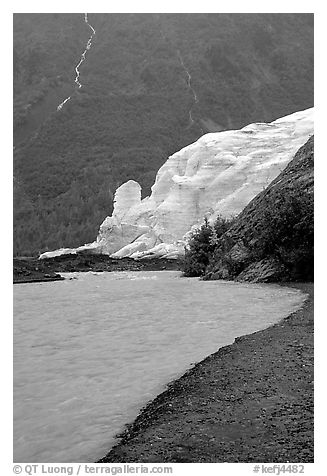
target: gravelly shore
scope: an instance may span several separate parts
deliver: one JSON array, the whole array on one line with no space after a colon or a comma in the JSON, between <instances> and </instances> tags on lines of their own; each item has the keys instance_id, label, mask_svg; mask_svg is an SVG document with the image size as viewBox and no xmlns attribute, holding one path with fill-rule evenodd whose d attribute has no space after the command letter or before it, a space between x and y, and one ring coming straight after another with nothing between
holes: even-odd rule
<instances>
[{"instance_id":1,"label":"gravelly shore","mask_svg":"<svg viewBox=\"0 0 327 476\"><path fill-rule=\"evenodd\" d=\"M180 378L168 385L168 389L147 405L133 423L126 428L119 443L99 462L252 462L292 462L296 463L313 462L313 283L291 283L286 286L297 288L310 295L303 308L271 327L236 339L233 344L222 348L199 363Z\"/></svg>"},{"instance_id":2,"label":"gravelly shore","mask_svg":"<svg viewBox=\"0 0 327 476\"><path fill-rule=\"evenodd\" d=\"M130 258L116 259L111 258L107 255L90 254L82 253L65 255L41 260L36 257L13 258L13 278L14 284L25 283L54 281L65 279L58 273L63 272L87 272L91 271L96 272L139 271L180 270L182 265L181 260L170 260L157 258L140 260L138 261Z\"/></svg>"}]
</instances>

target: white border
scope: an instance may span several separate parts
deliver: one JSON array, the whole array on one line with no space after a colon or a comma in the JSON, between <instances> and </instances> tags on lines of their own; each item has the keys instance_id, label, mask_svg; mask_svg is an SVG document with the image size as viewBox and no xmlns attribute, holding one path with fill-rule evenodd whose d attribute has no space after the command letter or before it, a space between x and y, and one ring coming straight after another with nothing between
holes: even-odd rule
<instances>
[{"instance_id":1,"label":"white border","mask_svg":"<svg viewBox=\"0 0 327 476\"><path fill-rule=\"evenodd\" d=\"M325 272L326 248L325 243L327 234L325 230L326 213L324 205L327 155L326 136L327 125L323 118L327 87L325 69L327 40L324 35L327 28L327 20L322 1L233 1L223 2L202 0L197 2L164 0L156 1L126 1L122 2L86 1L73 2L59 0L55 2L25 1L14 1L3 6L1 22L2 29L1 38L1 91L2 127L2 157L3 171L1 175L1 209L2 227L0 235L2 255L1 289L2 293L1 331L2 371L2 439L1 444L2 454L5 460L0 463L0 468L7 467L1 474L12 474L12 299L12 110L12 13L17 12L150 12L183 12L198 13L202 12L235 13L269 12L294 13L298 12L315 13L315 118L315 148L316 152L315 179L315 226L316 240L315 244L316 266L316 297L315 314L318 319L315 332L315 465L306 465L305 474L323 474L323 464L325 460L326 405L324 401L325 396L324 385L326 369L324 363L325 356L324 352L327 314L324 310L324 298L326 282ZM174 474L199 474L199 471L208 474L251 474L253 465L241 464L218 464L212 465L177 465Z\"/></svg>"}]
</instances>

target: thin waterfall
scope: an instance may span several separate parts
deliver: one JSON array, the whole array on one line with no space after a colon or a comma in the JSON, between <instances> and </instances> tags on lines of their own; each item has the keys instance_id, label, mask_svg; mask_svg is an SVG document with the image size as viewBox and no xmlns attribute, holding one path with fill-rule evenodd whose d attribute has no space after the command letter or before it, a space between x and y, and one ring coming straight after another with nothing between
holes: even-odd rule
<instances>
[{"instance_id":1,"label":"thin waterfall","mask_svg":"<svg viewBox=\"0 0 327 476\"><path fill-rule=\"evenodd\" d=\"M190 121L189 126L190 128L194 123L195 122L192 116L192 110L195 104L198 103L198 98L196 93L191 84L192 79L191 75L189 71L186 67L180 52L180 50L177 50L177 55L179 59L181 65L185 72L187 76L187 85L193 96L194 102L192 106L189 111L189 117Z\"/></svg>"},{"instance_id":2,"label":"thin waterfall","mask_svg":"<svg viewBox=\"0 0 327 476\"><path fill-rule=\"evenodd\" d=\"M80 77L80 67L85 60L87 51L91 48L92 42L93 37L95 36L96 32L92 25L88 22L88 14L84 12L84 21L91 30L92 31L91 35L88 40L84 51L83 52L78 63L75 67L75 71L76 75L75 78L75 82L77 85L79 89L83 86L82 85L79 79ZM70 100L72 96L68 96L63 102L58 105L57 110L60 111L66 103Z\"/></svg>"}]
</instances>

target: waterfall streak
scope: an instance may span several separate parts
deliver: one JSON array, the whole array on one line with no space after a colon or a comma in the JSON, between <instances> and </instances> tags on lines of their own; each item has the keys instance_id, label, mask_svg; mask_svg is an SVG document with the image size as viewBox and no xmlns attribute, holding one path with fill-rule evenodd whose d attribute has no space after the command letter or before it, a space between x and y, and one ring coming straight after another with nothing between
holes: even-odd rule
<instances>
[{"instance_id":1,"label":"waterfall streak","mask_svg":"<svg viewBox=\"0 0 327 476\"><path fill-rule=\"evenodd\" d=\"M198 98L196 93L191 84L192 79L191 75L186 67L180 52L181 51L177 50L177 55L179 59L181 65L187 76L187 85L193 96L194 102L192 106L189 111L189 117L190 121L189 126L190 128L195 122L192 115L192 111L194 104L198 103Z\"/></svg>"},{"instance_id":2,"label":"waterfall streak","mask_svg":"<svg viewBox=\"0 0 327 476\"><path fill-rule=\"evenodd\" d=\"M92 42L93 37L96 33L95 29L92 26L88 21L88 14L84 12L84 21L87 25L92 31L91 35L87 42L85 49L80 58L80 60L76 66L75 69L76 76L75 77L75 82L80 90L81 87L83 86L79 80L80 76L80 71L79 69L82 64L85 60L87 51L91 48ZM57 108L58 111L62 109L65 103L69 101L71 98L71 96L68 96Z\"/></svg>"},{"instance_id":3,"label":"waterfall streak","mask_svg":"<svg viewBox=\"0 0 327 476\"><path fill-rule=\"evenodd\" d=\"M179 50L177 51L178 57L183 68L187 75L187 84L193 95L195 103L196 103L198 102L198 98L196 93L194 89L193 89L191 85L191 81L192 79L190 74L184 63L184 62Z\"/></svg>"},{"instance_id":4,"label":"waterfall streak","mask_svg":"<svg viewBox=\"0 0 327 476\"><path fill-rule=\"evenodd\" d=\"M70 96L66 98L57 108L58 111L62 109L65 103L69 101L71 98L71 96Z\"/></svg>"},{"instance_id":5,"label":"waterfall streak","mask_svg":"<svg viewBox=\"0 0 327 476\"><path fill-rule=\"evenodd\" d=\"M192 112L194 105L198 103L199 102L198 97L195 90L193 88L191 83L192 79L191 75L184 62L182 56L179 49L176 50L177 56L182 67L187 76L187 86L188 88L191 92L193 96L194 101L189 111L189 124L187 127L187 129L191 127L192 125L196 123L193 118ZM160 28L160 32L161 36L165 42L169 43L174 50L175 50L175 48L170 39L169 40L163 32L162 28ZM201 134L203 134L204 133L202 128L200 126Z\"/></svg>"}]
</instances>

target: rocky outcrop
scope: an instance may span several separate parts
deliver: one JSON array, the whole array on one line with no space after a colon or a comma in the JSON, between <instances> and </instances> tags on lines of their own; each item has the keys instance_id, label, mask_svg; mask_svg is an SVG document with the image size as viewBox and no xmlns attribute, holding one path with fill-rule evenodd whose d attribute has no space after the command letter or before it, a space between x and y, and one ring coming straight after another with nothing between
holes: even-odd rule
<instances>
[{"instance_id":1,"label":"rocky outcrop","mask_svg":"<svg viewBox=\"0 0 327 476\"><path fill-rule=\"evenodd\" d=\"M40 262L35 259L31 258L13 258L13 280L14 284L23 283L43 282L63 280L64 279L61 275L57 273L57 270L51 269L43 264L44 262Z\"/></svg>"},{"instance_id":2,"label":"rocky outcrop","mask_svg":"<svg viewBox=\"0 0 327 476\"><path fill-rule=\"evenodd\" d=\"M215 252L206 270L205 279L236 279L245 281L264 282L300 279L308 280L313 278L313 218L314 152L314 140L312 136L304 146L299 149L294 158L281 174L263 191L249 203L230 228L220 239Z\"/></svg>"}]
</instances>

